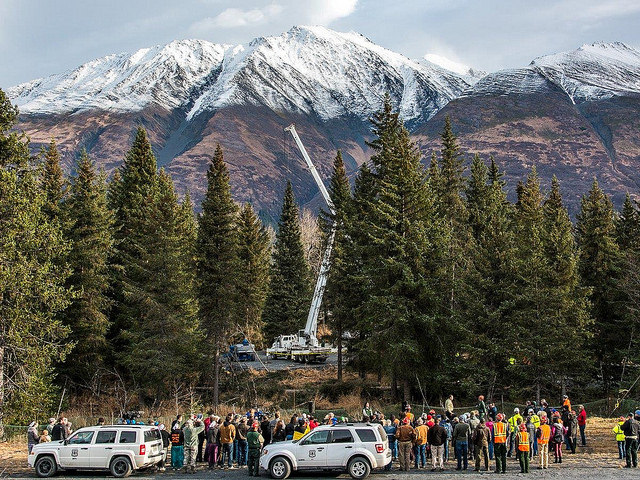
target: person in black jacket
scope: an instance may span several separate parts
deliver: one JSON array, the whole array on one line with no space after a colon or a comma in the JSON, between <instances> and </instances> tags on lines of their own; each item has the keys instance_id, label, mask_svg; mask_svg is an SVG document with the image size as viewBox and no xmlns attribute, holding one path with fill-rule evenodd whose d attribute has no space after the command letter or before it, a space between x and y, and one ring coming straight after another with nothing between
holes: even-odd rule
<instances>
[{"instance_id":1,"label":"person in black jacket","mask_svg":"<svg viewBox=\"0 0 640 480\"><path fill-rule=\"evenodd\" d=\"M427 443L431 446L432 462L432 471L435 471L438 466L440 471L443 471L443 464L444 446L447 441L447 433L444 427L443 427L438 423L434 423L436 424L429 429L427 435Z\"/></svg>"},{"instance_id":2,"label":"person in black jacket","mask_svg":"<svg viewBox=\"0 0 640 480\"><path fill-rule=\"evenodd\" d=\"M285 425L285 440L292 440L295 428L297 421L297 416L293 415L289 423Z\"/></svg>"},{"instance_id":3,"label":"person in black jacket","mask_svg":"<svg viewBox=\"0 0 640 480\"><path fill-rule=\"evenodd\" d=\"M260 425L260 427L261 433L264 439L264 447L271 443L272 434L271 430L271 426L269 416L265 415Z\"/></svg>"},{"instance_id":4,"label":"person in black jacket","mask_svg":"<svg viewBox=\"0 0 640 480\"><path fill-rule=\"evenodd\" d=\"M634 413L629 413L626 420L621 427L622 432L625 434L626 460L625 468L630 468L632 467L637 468L638 464L637 460L638 440L638 436L640 433L640 422L634 418Z\"/></svg>"},{"instance_id":5,"label":"person in black jacket","mask_svg":"<svg viewBox=\"0 0 640 480\"><path fill-rule=\"evenodd\" d=\"M67 426L66 428L67 419L61 416L58 421L54 426L52 430L51 435L52 441L66 440L68 435Z\"/></svg>"},{"instance_id":6,"label":"person in black jacket","mask_svg":"<svg viewBox=\"0 0 640 480\"><path fill-rule=\"evenodd\" d=\"M165 455L165 461L168 457L168 448L171 443L170 436L169 432L166 429L164 424L159 424L158 428L160 432L162 441L163 448ZM162 461L159 466L161 471L165 471L165 465Z\"/></svg>"}]
</instances>

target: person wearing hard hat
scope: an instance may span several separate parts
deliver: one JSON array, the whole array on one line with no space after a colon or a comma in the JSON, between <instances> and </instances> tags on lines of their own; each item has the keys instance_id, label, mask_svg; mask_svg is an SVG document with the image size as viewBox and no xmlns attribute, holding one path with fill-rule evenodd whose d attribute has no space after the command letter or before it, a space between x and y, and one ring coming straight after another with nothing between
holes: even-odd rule
<instances>
[{"instance_id":1,"label":"person wearing hard hat","mask_svg":"<svg viewBox=\"0 0 640 480\"><path fill-rule=\"evenodd\" d=\"M495 421L493 424L493 435L494 451L496 463L496 473L506 473L506 462L507 454L506 445L509 427L505 421L503 413L498 413Z\"/></svg>"},{"instance_id":2,"label":"person wearing hard hat","mask_svg":"<svg viewBox=\"0 0 640 480\"><path fill-rule=\"evenodd\" d=\"M508 421L509 425L509 449L506 457L511 457L514 449L515 441L515 437L517 432L517 428L519 424L523 422L523 418L520 414L520 411L518 407L514 408L514 413L512 417L510 417Z\"/></svg>"},{"instance_id":3,"label":"person wearing hard hat","mask_svg":"<svg viewBox=\"0 0 640 480\"><path fill-rule=\"evenodd\" d=\"M538 450L540 457L540 469L547 469L549 465L549 443L551 435L551 428L548 424L546 415L541 417L541 423L536 432Z\"/></svg>"},{"instance_id":4,"label":"person wearing hard hat","mask_svg":"<svg viewBox=\"0 0 640 480\"><path fill-rule=\"evenodd\" d=\"M247 434L248 454L248 476L259 476L259 461L262 448L265 440L259 431L259 423L255 420Z\"/></svg>"},{"instance_id":5,"label":"person wearing hard hat","mask_svg":"<svg viewBox=\"0 0 640 480\"><path fill-rule=\"evenodd\" d=\"M412 446L412 444L416 436L414 429L410 424L410 420L408 416L405 416L400 427L397 429L396 438L398 442L399 454L400 470L409 471L410 467L410 461Z\"/></svg>"},{"instance_id":6,"label":"person wearing hard hat","mask_svg":"<svg viewBox=\"0 0 640 480\"><path fill-rule=\"evenodd\" d=\"M517 450L517 454L521 470L521 473L529 473L529 464L530 442L529 435L527 427L525 423L520 423L518 427L518 432L516 433L515 440Z\"/></svg>"}]
</instances>

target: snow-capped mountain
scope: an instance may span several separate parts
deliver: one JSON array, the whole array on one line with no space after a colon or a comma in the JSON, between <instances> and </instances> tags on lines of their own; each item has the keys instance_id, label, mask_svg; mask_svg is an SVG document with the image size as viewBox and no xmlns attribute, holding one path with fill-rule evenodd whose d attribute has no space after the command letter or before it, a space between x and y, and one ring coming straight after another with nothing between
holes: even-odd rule
<instances>
[{"instance_id":1,"label":"snow-capped mountain","mask_svg":"<svg viewBox=\"0 0 640 480\"><path fill-rule=\"evenodd\" d=\"M319 192L282 128L294 122L321 175L328 178L336 150L340 149L350 174L370 157L370 115L379 109L387 92L425 154L438 150L445 115L451 117L463 149L499 160L512 187L536 164L543 182L555 175L572 191L567 200L573 214L595 174L618 204L626 191L634 192L640 184L640 51L620 43L585 45L573 51L540 57L526 66L487 74L433 54L414 60L376 45L358 33L340 33L321 27L295 27L281 35L256 39L245 45L220 45L198 40L187 40L97 59L68 72L32 81L6 90L9 97L21 110L21 128L30 135L34 152L55 137L67 169L71 169L77 153L83 149L109 174L120 165L138 124L146 127L159 163L172 175L180 192L190 190L197 206L205 191L208 162L218 142L223 147L237 201L250 201L267 216L279 211L279 199L287 179L292 181L299 202L316 206Z\"/></svg>"},{"instance_id":2,"label":"snow-capped mountain","mask_svg":"<svg viewBox=\"0 0 640 480\"><path fill-rule=\"evenodd\" d=\"M619 42L611 43L600 42L581 46L576 50L536 58L531 63L531 67L557 85L568 94L574 103L610 97L617 94L640 93L640 51Z\"/></svg>"},{"instance_id":3,"label":"snow-capped mountain","mask_svg":"<svg viewBox=\"0 0 640 480\"><path fill-rule=\"evenodd\" d=\"M265 106L275 111L313 114L324 120L351 115L366 118L379 108L385 93L390 92L405 121L425 121L472 84L468 74L460 75L433 64L417 62L379 46L357 33L339 33L323 27L295 27L282 35L255 39L247 45L229 46L194 40L176 41L164 46L143 49L131 54L111 55L88 63L70 72L32 81L9 89L8 94L24 114L66 113L96 109L119 112L139 111L150 105L156 105L169 110L180 107L188 109L187 121L204 112L235 105L254 105Z\"/></svg>"},{"instance_id":4,"label":"snow-capped mountain","mask_svg":"<svg viewBox=\"0 0 640 480\"><path fill-rule=\"evenodd\" d=\"M168 109L177 108L188 102L194 91L214 80L225 54L231 47L198 40L173 41L167 45L141 49L132 54L110 55L87 63L69 72L31 81L9 89L7 93L24 114L56 114L97 109L106 111L125 112L140 110L153 103Z\"/></svg>"},{"instance_id":5,"label":"snow-capped mountain","mask_svg":"<svg viewBox=\"0 0 640 480\"><path fill-rule=\"evenodd\" d=\"M468 90L461 96L523 94L539 92L547 88L547 82L551 82L563 91L573 103L610 98L616 95L640 94L640 51L620 42L610 43L600 42L582 46L576 50L538 57L531 62L529 66L522 68L501 70L482 77Z\"/></svg>"}]
</instances>

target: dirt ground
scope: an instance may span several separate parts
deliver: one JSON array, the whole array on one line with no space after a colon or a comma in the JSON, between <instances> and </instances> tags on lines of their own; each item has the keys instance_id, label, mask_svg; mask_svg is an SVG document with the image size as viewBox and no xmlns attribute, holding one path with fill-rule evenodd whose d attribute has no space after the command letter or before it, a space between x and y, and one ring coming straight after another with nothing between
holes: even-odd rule
<instances>
[{"instance_id":1,"label":"dirt ground","mask_svg":"<svg viewBox=\"0 0 640 480\"><path fill-rule=\"evenodd\" d=\"M565 452L562 465L551 464L549 470L541 471L537 469L538 461L535 457L531 464L531 477L585 480L632 478L640 479L640 471L623 469L624 461L618 459L616 442L611 431L616 421L612 419L590 418L587 427L587 447L578 447L575 455ZM0 478L33 478L33 471L27 467L26 445L24 440L0 443ZM197 475L186 475L169 471L163 473L141 472L134 477L141 479L146 478L159 478L165 476L172 478L238 478L247 476L247 469L220 470L208 471L204 466L200 466ZM391 472L376 472L373 477L380 479L394 479L400 477L415 475L433 474L427 470L413 470L407 473ZM444 479L463 474L473 474L472 470L465 472L456 472L454 463L450 461L447 466L448 470L442 473L432 473ZM78 480L85 478L104 478L106 473L75 473L57 477L58 478L71 478ZM516 460L508 459L508 475L500 478L522 478ZM295 478L325 478L327 474L309 475L295 475Z\"/></svg>"}]
</instances>

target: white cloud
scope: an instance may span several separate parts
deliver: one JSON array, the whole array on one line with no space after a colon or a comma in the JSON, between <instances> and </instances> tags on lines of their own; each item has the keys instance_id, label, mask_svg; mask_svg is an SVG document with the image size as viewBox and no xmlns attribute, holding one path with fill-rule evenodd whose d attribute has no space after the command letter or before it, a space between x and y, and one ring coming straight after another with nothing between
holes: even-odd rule
<instances>
[{"instance_id":1,"label":"white cloud","mask_svg":"<svg viewBox=\"0 0 640 480\"><path fill-rule=\"evenodd\" d=\"M309 22L314 24L327 25L336 20L342 18L347 17L355 11L358 1L359 0L319 0L307 2L305 6L308 10L309 14Z\"/></svg>"},{"instance_id":2,"label":"white cloud","mask_svg":"<svg viewBox=\"0 0 640 480\"><path fill-rule=\"evenodd\" d=\"M192 26L192 30L199 32L205 32L213 29L222 28L230 28L243 27L264 24L279 16L283 10L282 4L271 4L261 8L256 8L244 10L237 8L228 8L224 10L215 17L209 17L197 22Z\"/></svg>"}]
</instances>

